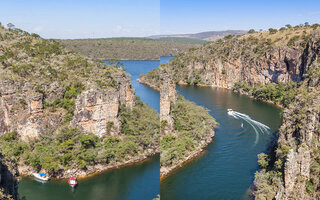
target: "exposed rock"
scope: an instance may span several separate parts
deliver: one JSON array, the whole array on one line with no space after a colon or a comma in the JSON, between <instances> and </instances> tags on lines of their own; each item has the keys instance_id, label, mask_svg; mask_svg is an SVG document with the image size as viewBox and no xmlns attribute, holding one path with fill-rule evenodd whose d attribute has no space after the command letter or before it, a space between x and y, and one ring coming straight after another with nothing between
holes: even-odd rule
<instances>
[{"instance_id":1,"label":"exposed rock","mask_svg":"<svg viewBox=\"0 0 320 200\"><path fill-rule=\"evenodd\" d=\"M163 127L161 130L161 134L166 134L172 132L173 132L174 126L174 122L171 115L170 114L171 108L171 104L174 104L176 101L176 93L175 84L172 80L172 79L169 75L169 74L164 71L162 71L160 75L161 82L160 87L160 120L162 124L165 120L167 122L167 126Z\"/></svg>"},{"instance_id":2,"label":"exposed rock","mask_svg":"<svg viewBox=\"0 0 320 200\"><path fill-rule=\"evenodd\" d=\"M110 135L118 135L120 132L120 122L118 118L119 106L119 100L120 96L119 91L112 90L108 91L100 91L90 90L81 93L76 101L76 107L74 116L74 120L70 123L74 126L87 133L95 133L100 137L107 134L106 126L108 122L113 122L114 126Z\"/></svg>"},{"instance_id":3,"label":"exposed rock","mask_svg":"<svg viewBox=\"0 0 320 200\"><path fill-rule=\"evenodd\" d=\"M8 163L8 162L3 163L0 157L0 189L2 189L5 195L9 196L9 195L14 199L19 199L18 190L18 183L17 179L19 175L16 166L17 165L13 162ZM1 196L0 194L0 197L2 200Z\"/></svg>"}]
</instances>

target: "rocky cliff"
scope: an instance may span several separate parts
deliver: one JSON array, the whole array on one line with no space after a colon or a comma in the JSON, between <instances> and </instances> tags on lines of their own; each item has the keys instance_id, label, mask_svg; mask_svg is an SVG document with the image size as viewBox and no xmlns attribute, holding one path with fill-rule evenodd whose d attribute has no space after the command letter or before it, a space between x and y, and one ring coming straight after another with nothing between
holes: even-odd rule
<instances>
[{"instance_id":1,"label":"rocky cliff","mask_svg":"<svg viewBox=\"0 0 320 200\"><path fill-rule=\"evenodd\" d=\"M172 78L169 74L164 71L160 74L161 83L160 86L160 120L163 125L161 131L161 135L165 135L169 133L174 131L174 122L172 117L170 114L171 110L177 99L177 93L175 88L175 84L172 80Z\"/></svg>"},{"instance_id":2,"label":"rocky cliff","mask_svg":"<svg viewBox=\"0 0 320 200\"><path fill-rule=\"evenodd\" d=\"M6 200L19 199L19 196L17 191L18 183L16 179L18 177L18 173L16 165L16 163L2 160L0 162L0 199L2 200Z\"/></svg>"},{"instance_id":3,"label":"rocky cliff","mask_svg":"<svg viewBox=\"0 0 320 200\"><path fill-rule=\"evenodd\" d=\"M261 171L256 173L254 185L254 194L257 199L277 199L281 200L298 199L319 199L320 195L319 191L320 159L319 149L320 145L320 107L319 88L320 73L319 63L311 65L305 80L302 86L298 88L298 93L293 102L283 111L283 123L279 130L279 137L274 155L271 155L264 160L268 160L268 166L262 167Z\"/></svg>"},{"instance_id":4,"label":"rocky cliff","mask_svg":"<svg viewBox=\"0 0 320 200\"><path fill-rule=\"evenodd\" d=\"M68 51L54 40L45 40L36 34L30 34L19 29L8 30L0 26L0 137L0 151L4 156L18 160L19 168L25 172L44 170L48 171L51 175L60 177L65 175L64 170L72 167L82 175L121 165L125 163L137 161L159 152L159 117L157 113L139 100L135 95L129 76L122 68L116 65L106 65L102 62L84 57Z\"/></svg>"},{"instance_id":5,"label":"rocky cliff","mask_svg":"<svg viewBox=\"0 0 320 200\"><path fill-rule=\"evenodd\" d=\"M258 83L264 84L273 82L276 83L282 82L287 84L290 80L298 82L303 80L303 75L307 71L309 66L317 59L320 47L319 42L320 28L318 25L297 27L288 29L284 29L274 32L252 33L241 36L231 37L226 37L217 41L203 45L202 47L196 49L192 49L187 53L182 53L163 67L172 74L176 83L181 84L203 85L227 88L232 88L236 82L245 82L253 86ZM155 71L144 78L151 83L156 79Z\"/></svg>"},{"instance_id":6,"label":"rocky cliff","mask_svg":"<svg viewBox=\"0 0 320 200\"><path fill-rule=\"evenodd\" d=\"M211 143L214 135L214 129L216 125L215 119L210 115L206 109L186 100L176 92L175 85L170 74L163 70L160 75L160 122L160 148L161 152L160 165L160 172L161 176L165 176L182 165L187 161L193 158L203 151L206 146Z\"/></svg>"},{"instance_id":7,"label":"rocky cliff","mask_svg":"<svg viewBox=\"0 0 320 200\"><path fill-rule=\"evenodd\" d=\"M0 53L1 57L0 68L1 72L0 83L0 124L2 125L0 129L0 134L13 131L17 131L21 135L22 139L37 137L43 133L53 133L60 126L70 121L69 126L78 128L87 133L93 133L99 136L107 135L106 125L109 121L114 123L114 130L110 133L115 134L120 132L120 123L118 117L119 108L122 104L131 108L134 106L134 93L130 81L129 76L119 68L112 66L106 66L98 62L75 55L70 53L65 50L54 41L48 41L22 33L11 31L1 28L0 32L2 41L0 45Z\"/></svg>"}]
</instances>

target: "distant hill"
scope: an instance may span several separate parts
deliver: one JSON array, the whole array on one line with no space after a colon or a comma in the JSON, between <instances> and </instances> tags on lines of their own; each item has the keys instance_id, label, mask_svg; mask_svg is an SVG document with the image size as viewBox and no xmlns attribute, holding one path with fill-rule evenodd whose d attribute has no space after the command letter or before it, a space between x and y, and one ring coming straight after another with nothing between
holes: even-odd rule
<instances>
[{"instance_id":1,"label":"distant hill","mask_svg":"<svg viewBox=\"0 0 320 200\"><path fill-rule=\"evenodd\" d=\"M143 38L138 38L122 37L120 38L112 38L90 39L59 40L66 48L74 52L78 52L82 54L91 58L100 59L109 59L138 60L159 59L160 56L175 56L183 52L187 52L191 48L198 47L207 41L192 38L188 39L184 38L163 38L159 39Z\"/></svg>"},{"instance_id":2,"label":"distant hill","mask_svg":"<svg viewBox=\"0 0 320 200\"><path fill-rule=\"evenodd\" d=\"M159 40L164 41L179 43L186 44L204 44L208 42L208 41L196 38L180 37L162 37L160 38L159 39Z\"/></svg>"},{"instance_id":3,"label":"distant hill","mask_svg":"<svg viewBox=\"0 0 320 200\"><path fill-rule=\"evenodd\" d=\"M218 39L222 38L228 35L242 35L247 33L247 31L245 30L227 30L223 31L210 31L197 33L189 34L181 34L163 35L156 35L148 37L153 39L158 38L196 38L201 40L214 41Z\"/></svg>"}]
</instances>

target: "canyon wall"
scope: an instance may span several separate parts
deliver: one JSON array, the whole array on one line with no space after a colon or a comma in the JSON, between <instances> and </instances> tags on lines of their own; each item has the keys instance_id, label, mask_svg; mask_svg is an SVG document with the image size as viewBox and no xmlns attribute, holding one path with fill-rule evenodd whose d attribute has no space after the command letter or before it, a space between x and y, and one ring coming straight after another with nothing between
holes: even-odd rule
<instances>
[{"instance_id":1,"label":"canyon wall","mask_svg":"<svg viewBox=\"0 0 320 200\"><path fill-rule=\"evenodd\" d=\"M272 34L266 33L246 34L248 35L218 41L207 44L199 48L190 50L188 53L181 54L162 67L172 74L176 83L181 84L185 84L204 85L217 87L230 88L237 82L245 82L252 86L257 83L262 84L283 82L284 83L291 81L299 82L303 80L303 76L311 65L317 58L320 50L319 41L320 32L319 28L314 29L308 28L295 30L287 30L282 33ZM289 35L298 34L290 39Z\"/></svg>"},{"instance_id":2,"label":"canyon wall","mask_svg":"<svg viewBox=\"0 0 320 200\"><path fill-rule=\"evenodd\" d=\"M7 163L9 162L2 162L0 158L0 198L1 200L5 200L10 196L14 199L19 199L18 190L17 191L18 183L16 179L18 177L18 173L16 169L15 163L13 162Z\"/></svg>"}]
</instances>

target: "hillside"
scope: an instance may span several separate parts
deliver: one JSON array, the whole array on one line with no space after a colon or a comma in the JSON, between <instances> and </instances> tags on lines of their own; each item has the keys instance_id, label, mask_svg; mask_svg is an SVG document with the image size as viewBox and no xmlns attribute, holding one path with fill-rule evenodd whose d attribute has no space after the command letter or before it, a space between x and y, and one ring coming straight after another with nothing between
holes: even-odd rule
<instances>
[{"instance_id":1,"label":"hillside","mask_svg":"<svg viewBox=\"0 0 320 200\"><path fill-rule=\"evenodd\" d=\"M189 34L178 34L164 35L160 35L150 36L150 38L172 38L170 37L179 38L191 38L209 41L214 41L222 38L229 35L233 35L233 36L246 34L248 32L244 30L227 30L225 31L210 31L197 33Z\"/></svg>"},{"instance_id":2,"label":"hillside","mask_svg":"<svg viewBox=\"0 0 320 200\"><path fill-rule=\"evenodd\" d=\"M158 39L161 41L173 42L177 43L186 44L204 44L208 42L208 41L195 38L179 37L163 37Z\"/></svg>"},{"instance_id":3,"label":"hillside","mask_svg":"<svg viewBox=\"0 0 320 200\"><path fill-rule=\"evenodd\" d=\"M104 39L86 39L64 40L58 40L68 49L74 52L79 52L84 55L92 58L104 60L110 59L127 60L150 60L148 59L158 60L162 56L175 56L180 53L188 51L188 49L201 46L199 45L203 43L201 40L162 40L142 38L108 38Z\"/></svg>"},{"instance_id":4,"label":"hillside","mask_svg":"<svg viewBox=\"0 0 320 200\"><path fill-rule=\"evenodd\" d=\"M196 49L191 49L186 53L182 53L163 67L172 74L176 83L181 84L186 84L203 85L232 88L236 82L245 82L250 85L282 82L286 83L291 80L297 82L301 81L305 72L317 56L318 48L318 39L320 32L320 27L316 25L312 26L300 26L267 32L259 33L252 33L241 36L234 37L228 36L222 39L206 44ZM150 82L155 82L159 76L158 70L154 70L143 77Z\"/></svg>"},{"instance_id":5,"label":"hillside","mask_svg":"<svg viewBox=\"0 0 320 200\"><path fill-rule=\"evenodd\" d=\"M237 92L262 100L275 103L283 107L283 121L278 134L278 140L269 155L263 153L258 155L258 161L260 169L255 175L255 180L252 188L252 195L257 199L319 199L320 163L319 151L320 121L319 115L320 111L319 87L320 83L320 25L311 25L283 28L279 30L271 29L267 32L261 33L252 33L236 37L229 37L204 45L197 49L181 54L174 59L145 75L140 76L142 81L154 85L161 85L161 72L165 71L171 76L175 83L182 84L191 84L205 86L229 88Z\"/></svg>"},{"instance_id":6,"label":"hillside","mask_svg":"<svg viewBox=\"0 0 320 200\"><path fill-rule=\"evenodd\" d=\"M55 40L44 40L38 35L28 33L19 29L8 30L0 26L0 138L0 154L7 159L17 161L19 173L28 174L35 171L45 171L55 177L67 177L71 174L82 176L98 171L119 166L128 163L138 161L159 152L159 116L156 111L144 104L136 97L128 74L121 68L115 65L106 65L102 62L87 58L68 51Z\"/></svg>"}]
</instances>

